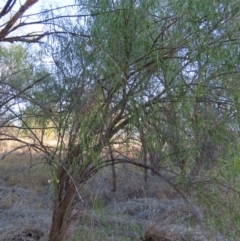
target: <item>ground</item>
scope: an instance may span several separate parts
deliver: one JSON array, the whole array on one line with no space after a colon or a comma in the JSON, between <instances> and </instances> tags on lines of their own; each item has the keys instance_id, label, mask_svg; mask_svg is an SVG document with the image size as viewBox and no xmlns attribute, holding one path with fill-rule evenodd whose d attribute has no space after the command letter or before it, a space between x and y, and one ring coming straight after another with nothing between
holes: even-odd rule
<instances>
[{"instance_id":1,"label":"ground","mask_svg":"<svg viewBox=\"0 0 240 241\"><path fill-rule=\"evenodd\" d=\"M129 240L158 241L210 241L227 241L228 239L212 228L204 224L204 211L200 208L189 197L187 201L158 177L149 175L148 183L144 182L143 174L140 170L120 165L117 169L117 178L118 184L116 193L111 192L112 179L110 170L105 169L86 183L83 187L79 187L79 192L83 201L79 200L74 211L73 221L68 230L65 240L72 241L125 241ZM0 241L24 241L47 240L49 230L51 222L52 209L53 189L51 182L48 182L52 177L40 158L34 158L34 161L23 153L10 156L0 162Z\"/></svg>"}]
</instances>

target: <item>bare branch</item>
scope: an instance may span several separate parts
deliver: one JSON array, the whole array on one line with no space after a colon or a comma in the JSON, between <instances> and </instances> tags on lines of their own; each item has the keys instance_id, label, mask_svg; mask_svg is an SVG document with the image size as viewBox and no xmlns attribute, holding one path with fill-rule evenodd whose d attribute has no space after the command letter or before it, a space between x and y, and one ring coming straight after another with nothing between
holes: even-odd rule
<instances>
[{"instance_id":1,"label":"bare branch","mask_svg":"<svg viewBox=\"0 0 240 241\"><path fill-rule=\"evenodd\" d=\"M16 1L17 0L8 0L4 7L3 8L0 14L0 18L7 14L9 12L10 12L14 5L15 5Z\"/></svg>"},{"instance_id":2,"label":"bare branch","mask_svg":"<svg viewBox=\"0 0 240 241\"><path fill-rule=\"evenodd\" d=\"M24 13L25 12L32 6L39 1L37 0L26 0L26 1L19 9L16 13L7 24L0 32L0 41L3 41L4 39L9 33L11 29L18 20ZM8 1L7 5L9 3ZM15 4L14 2L13 5Z\"/></svg>"}]
</instances>

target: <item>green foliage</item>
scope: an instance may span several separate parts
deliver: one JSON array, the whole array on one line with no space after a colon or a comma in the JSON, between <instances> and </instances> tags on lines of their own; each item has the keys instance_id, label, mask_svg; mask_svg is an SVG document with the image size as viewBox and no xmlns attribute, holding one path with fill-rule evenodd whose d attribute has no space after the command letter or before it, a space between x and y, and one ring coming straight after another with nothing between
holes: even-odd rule
<instances>
[{"instance_id":1,"label":"green foliage","mask_svg":"<svg viewBox=\"0 0 240 241\"><path fill-rule=\"evenodd\" d=\"M74 30L79 36L89 34L89 38L76 39L71 36L56 37L56 47L50 46L56 66L54 77L58 85L58 99L62 105L57 107L61 124L58 131L69 135L71 148L65 150L74 152L74 158L67 161L57 160L67 168L76 180L81 179L81 175L91 167L101 168L109 164L101 159L101 153L109 144L115 149L114 143L121 135L122 149L130 144L132 139L140 139L148 164L155 168L162 168L176 175L176 180L185 185L192 185L188 178L200 180L205 176L211 176L223 167L222 160L226 160L231 167L228 171L227 182L237 175L238 159L235 153L232 157L227 149L238 142L238 134L229 130L228 126L238 122L239 104L238 91L240 87L237 79L239 60L238 46L239 12L235 1L206 1L102 1L85 1L85 11L92 15L84 20L84 27L72 25L67 26L69 32ZM202 187L197 190L209 199L205 203L216 216L220 206L216 204L221 196L221 192L214 189L206 190ZM138 156L144 160L143 154ZM203 200L199 194L199 201ZM221 178L214 181L219 182Z\"/></svg>"},{"instance_id":2,"label":"green foliage","mask_svg":"<svg viewBox=\"0 0 240 241\"><path fill-rule=\"evenodd\" d=\"M78 23L59 21L58 26L64 25L64 31L71 34L60 34L53 36L53 40L45 43L42 47L46 57L53 60L52 67L33 68L29 61L29 56L20 46L14 46L8 49L1 48L0 56L6 63L10 83L22 88L28 84L30 79L40 78L51 72L48 77L36 84L22 96L26 107L19 121L32 139L36 140L36 147L45 153L52 168L57 192L68 194L66 183L73 185L82 184L100 169L111 164L114 157L120 163L119 156L127 157L130 162L147 164L157 170L163 169L170 172L182 184L195 187L198 183L198 201L206 204L213 215L217 217L221 205L225 205L228 200L221 202L222 192L216 187L224 182L237 191L240 165L239 156L239 133L231 130L229 126L239 124L239 93L240 85L238 80L240 59L239 54L239 1L191 1L165 1L87 0L79 2L79 10L88 15ZM239 218L233 213L239 209L233 205L239 197L233 195L224 217L231 219L236 233L239 232ZM142 152L135 158L119 150L126 150L136 140L141 143ZM41 137L53 132L57 139L57 145L48 148L39 136L39 128ZM22 71L19 79L10 76L23 64L32 71ZM204 181L206 177L211 184L211 188L205 189ZM220 222L217 218L211 221L220 226ZM116 143L122 143L118 150Z\"/></svg>"},{"instance_id":3,"label":"green foliage","mask_svg":"<svg viewBox=\"0 0 240 241\"><path fill-rule=\"evenodd\" d=\"M0 80L2 85L6 85L11 87L17 89L17 90L22 88L28 84L32 77L33 71L33 64L35 60L26 49L21 45L10 45L9 47L5 46L7 47L1 46L0 49L0 60L1 66L0 64L1 71Z\"/></svg>"}]
</instances>

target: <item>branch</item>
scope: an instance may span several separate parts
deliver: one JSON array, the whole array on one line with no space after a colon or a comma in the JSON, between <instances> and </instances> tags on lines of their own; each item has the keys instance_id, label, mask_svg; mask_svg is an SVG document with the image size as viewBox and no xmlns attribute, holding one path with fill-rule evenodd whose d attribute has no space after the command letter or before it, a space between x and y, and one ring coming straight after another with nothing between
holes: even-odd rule
<instances>
[{"instance_id":1,"label":"branch","mask_svg":"<svg viewBox=\"0 0 240 241\"><path fill-rule=\"evenodd\" d=\"M19 9L11 19L6 25L0 32L0 41L3 41L5 38L9 33L11 29L18 20L24 13L26 11L33 5L39 1L37 0L26 0L26 1ZM9 1L8 3L5 5L9 5ZM11 8L13 6L12 4ZM1 18L1 14L0 16Z\"/></svg>"},{"instance_id":2,"label":"branch","mask_svg":"<svg viewBox=\"0 0 240 241\"><path fill-rule=\"evenodd\" d=\"M19 36L10 37L2 39L2 41L0 38L0 42L7 42L11 43L16 42L35 43L39 42L43 37L55 34L55 35L59 34L66 34L70 35L74 37L85 37L90 38L90 35L74 33L75 32L61 31L54 31L50 32L45 32L37 34L36 33L32 34L23 35ZM58 36L61 37L60 35Z\"/></svg>"},{"instance_id":3,"label":"branch","mask_svg":"<svg viewBox=\"0 0 240 241\"><path fill-rule=\"evenodd\" d=\"M0 14L0 18L7 14L12 9L16 2L16 0L8 0L4 7L3 8Z\"/></svg>"}]
</instances>

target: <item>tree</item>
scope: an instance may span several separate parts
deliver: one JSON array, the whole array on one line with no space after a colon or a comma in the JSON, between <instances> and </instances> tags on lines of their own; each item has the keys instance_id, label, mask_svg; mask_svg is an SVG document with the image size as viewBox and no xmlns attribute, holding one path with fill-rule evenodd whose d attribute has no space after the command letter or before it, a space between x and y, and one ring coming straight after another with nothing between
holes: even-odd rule
<instances>
[{"instance_id":1,"label":"tree","mask_svg":"<svg viewBox=\"0 0 240 241\"><path fill-rule=\"evenodd\" d=\"M239 11L235 1L218 2L180 1L127 1L123 0L115 1L92 0L80 2L78 6L83 15L78 15L83 24L75 24L68 19L54 20L53 25L65 31L58 31L43 45L45 52L49 53L54 63L51 69L45 70L53 75L44 82L35 83L31 91L26 93L29 102L21 122L21 128L30 130L29 134L35 141L33 146L44 154L53 174L54 192L54 207L49 240L62 241L70 220L76 199L82 200L78 189L102 168L120 163L134 164L149 170L167 180L159 171L163 167L188 181L191 175L193 179L199 176L203 162L211 162L219 158L208 154L223 147L230 140L232 144L237 138L227 130L227 123L237 123L239 110L238 93L234 89L239 85L236 79L239 64L238 49L238 23ZM129 146L134 139L140 139L143 152L142 162L126 156L121 158L114 156L115 143L121 140L121 146ZM49 128L55 131L57 138L57 146L46 146L34 131L35 124L26 121L31 115L34 119L41 117L40 127L43 132ZM104 151L109 153L110 159L101 157ZM227 154L227 150L223 148L219 156ZM224 133L227 139L220 137ZM168 181L171 186L175 188L174 184Z\"/></svg>"},{"instance_id":2,"label":"tree","mask_svg":"<svg viewBox=\"0 0 240 241\"><path fill-rule=\"evenodd\" d=\"M70 218L77 186L83 183L102 168L112 163L112 159L107 160L101 159L101 153L104 148L114 149L115 138L122 132L126 133L123 145L129 145L130 139L137 135L137 126L139 132L145 128L155 130L155 124L160 133L149 135L143 132L142 145L146 144L144 158L148 157L151 150L158 152L161 146L154 149L154 143L160 139L162 144L166 146L166 150L161 152L170 157L167 161L171 163L173 169L179 164L182 170L181 175L186 175L186 168L198 169L190 173L197 175L207 148L201 144L208 137L212 145L214 137L212 129L219 127L217 133L227 121L228 111L225 107L229 102L225 100L220 103L221 113L217 113L219 100L224 98L226 75L234 77L235 71L233 67L225 64L224 56L228 56L236 50L237 42L231 39L229 33L229 27L238 26L230 23L232 18L240 13L234 8L235 3L229 1L225 7L218 3L209 3L210 10L205 8L205 4L189 2L188 6L182 3L154 1L149 2L135 1L87 1L85 11L90 11L90 16L86 18L83 27L70 25L68 32L75 30L76 38L59 36L56 51L51 51L59 73L59 80L62 97L60 113L58 128L58 136L64 137L63 133L68 136L67 145L61 144L50 159L54 161L56 183L53 219L50 235L50 240L62 240ZM113 163L128 162L150 169L145 160L145 164L137 163L133 160L120 159L115 157ZM215 121L219 118L223 120L222 124ZM216 49L221 57L214 55ZM223 21L225 32L221 31ZM87 35L91 36L88 38L80 38ZM162 160L157 160L160 165ZM60 137L60 143L64 143Z\"/></svg>"},{"instance_id":3,"label":"tree","mask_svg":"<svg viewBox=\"0 0 240 241\"><path fill-rule=\"evenodd\" d=\"M0 32L0 42L9 42L11 43L15 41L22 42L32 43L37 42L47 34L45 33L30 33L25 35L15 36L8 36L8 35L22 27L24 26L28 26L34 23L30 22L26 22L28 16L25 17L26 19L23 18L23 21L21 21L24 16L24 13L35 4L39 1L37 0L26 0L24 4L11 16L9 20L4 21L2 28ZM11 11L16 4L16 0L8 0L3 7L0 13L0 19L4 17L8 17L8 16L11 12ZM36 24L41 23L40 21L37 21ZM17 22L20 21L20 23Z\"/></svg>"}]
</instances>

